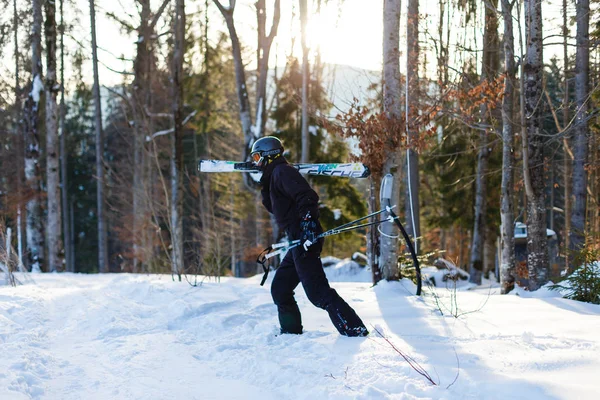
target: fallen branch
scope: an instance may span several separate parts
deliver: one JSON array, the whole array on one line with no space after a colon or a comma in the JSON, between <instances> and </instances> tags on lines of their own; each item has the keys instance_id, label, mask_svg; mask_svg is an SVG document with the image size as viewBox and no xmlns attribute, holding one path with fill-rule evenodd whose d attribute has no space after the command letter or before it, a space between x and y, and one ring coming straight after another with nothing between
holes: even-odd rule
<instances>
[{"instance_id":1,"label":"fallen branch","mask_svg":"<svg viewBox=\"0 0 600 400\"><path fill-rule=\"evenodd\" d=\"M426 370L414 359L400 350L374 326L372 325L374 331L390 345L413 369L419 374L429 381L434 387L439 385L434 381Z\"/></svg>"}]
</instances>

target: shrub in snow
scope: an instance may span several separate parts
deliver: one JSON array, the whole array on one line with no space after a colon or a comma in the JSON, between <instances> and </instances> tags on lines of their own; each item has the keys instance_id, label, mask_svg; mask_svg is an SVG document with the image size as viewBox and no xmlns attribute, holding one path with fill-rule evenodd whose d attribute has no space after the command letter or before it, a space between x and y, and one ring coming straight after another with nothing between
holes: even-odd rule
<instances>
[{"instance_id":1,"label":"shrub in snow","mask_svg":"<svg viewBox=\"0 0 600 400\"><path fill-rule=\"evenodd\" d=\"M596 304L600 304L600 249L594 249L587 246L576 254L574 260L576 265L580 264L582 265L558 284L552 286L552 290L559 290L564 293L564 297L575 300Z\"/></svg>"},{"instance_id":2,"label":"shrub in snow","mask_svg":"<svg viewBox=\"0 0 600 400\"><path fill-rule=\"evenodd\" d=\"M438 258L434 263L435 268L431 267L423 268L423 275L435 286L443 286L448 287L448 281L455 283L459 281L468 281L469 275L467 272L459 268L451 262L442 258Z\"/></svg>"}]
</instances>

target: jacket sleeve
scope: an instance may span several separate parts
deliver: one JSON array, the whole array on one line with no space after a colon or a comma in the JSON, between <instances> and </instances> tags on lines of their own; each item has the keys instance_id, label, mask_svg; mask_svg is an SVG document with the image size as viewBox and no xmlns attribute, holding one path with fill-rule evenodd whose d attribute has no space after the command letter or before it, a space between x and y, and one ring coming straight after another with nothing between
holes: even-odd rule
<instances>
[{"instance_id":1,"label":"jacket sleeve","mask_svg":"<svg viewBox=\"0 0 600 400\"><path fill-rule=\"evenodd\" d=\"M269 213L273 214L272 207L270 196L270 192L269 189L268 184L261 189L262 203Z\"/></svg>"},{"instance_id":2,"label":"jacket sleeve","mask_svg":"<svg viewBox=\"0 0 600 400\"><path fill-rule=\"evenodd\" d=\"M285 166L276 169L274 173L277 174L276 179L281 190L288 196L293 199L296 205L296 209L298 218L301 219L309 212L314 220L319 219L319 211L318 206L319 198L317 194L310 186L304 177L293 167L289 166Z\"/></svg>"}]
</instances>

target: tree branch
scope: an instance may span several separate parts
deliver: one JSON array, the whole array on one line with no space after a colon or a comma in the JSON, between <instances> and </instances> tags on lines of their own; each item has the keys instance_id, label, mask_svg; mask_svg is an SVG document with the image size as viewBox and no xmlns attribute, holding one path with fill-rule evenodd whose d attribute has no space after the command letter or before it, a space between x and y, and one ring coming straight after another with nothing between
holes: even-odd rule
<instances>
[{"instance_id":1,"label":"tree branch","mask_svg":"<svg viewBox=\"0 0 600 400\"><path fill-rule=\"evenodd\" d=\"M163 130L156 132L150 137L146 136L146 141L148 142L159 136L165 135L173 133L175 129L174 128L170 128L170 129ZM182 126L184 126L197 114L197 110L195 110L185 118L182 122Z\"/></svg>"},{"instance_id":2,"label":"tree branch","mask_svg":"<svg viewBox=\"0 0 600 400\"><path fill-rule=\"evenodd\" d=\"M269 47L277 33L278 27L280 20L280 0L276 0L274 6L274 11L273 20L270 33L267 37L267 40L269 45Z\"/></svg>"},{"instance_id":3,"label":"tree branch","mask_svg":"<svg viewBox=\"0 0 600 400\"><path fill-rule=\"evenodd\" d=\"M236 1L234 0L230 0L229 3L230 3L229 7L226 7L221 4L219 0L213 0L214 3L218 8L223 15L232 15L235 8L235 5Z\"/></svg>"},{"instance_id":4,"label":"tree branch","mask_svg":"<svg viewBox=\"0 0 600 400\"><path fill-rule=\"evenodd\" d=\"M136 30L131 24L124 20L123 20L113 13L111 12L105 12L106 16L111 18L115 21L119 23L122 27L126 29L127 33L130 33Z\"/></svg>"},{"instance_id":5,"label":"tree branch","mask_svg":"<svg viewBox=\"0 0 600 400\"><path fill-rule=\"evenodd\" d=\"M153 31L161 15L166 7L170 1L171 0L164 0L164 1L154 16L151 22L149 27L151 31Z\"/></svg>"},{"instance_id":6,"label":"tree branch","mask_svg":"<svg viewBox=\"0 0 600 400\"><path fill-rule=\"evenodd\" d=\"M135 75L135 74L130 72L124 71L119 71L112 68L108 66L104 63L102 61L98 60L98 62L104 66L106 68L113 72L124 75Z\"/></svg>"}]
</instances>

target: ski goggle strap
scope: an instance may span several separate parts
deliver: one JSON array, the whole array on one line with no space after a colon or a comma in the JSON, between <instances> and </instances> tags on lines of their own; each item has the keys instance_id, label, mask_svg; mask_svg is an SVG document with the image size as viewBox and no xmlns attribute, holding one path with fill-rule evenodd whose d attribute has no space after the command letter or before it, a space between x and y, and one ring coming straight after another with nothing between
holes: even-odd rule
<instances>
[{"instance_id":1,"label":"ski goggle strap","mask_svg":"<svg viewBox=\"0 0 600 400\"><path fill-rule=\"evenodd\" d=\"M275 156L272 158L277 158L278 156L282 154L283 149L279 148L267 151L259 151L251 153L251 157L254 163L258 165L264 160L264 158Z\"/></svg>"}]
</instances>

